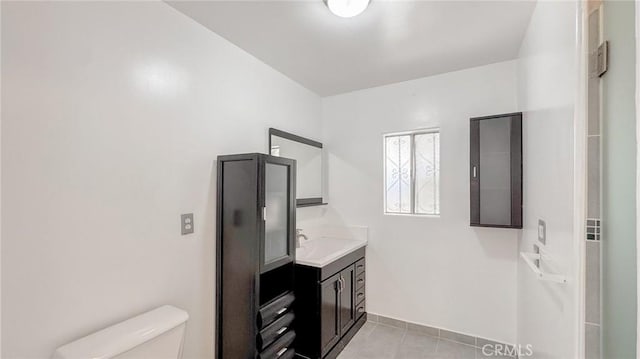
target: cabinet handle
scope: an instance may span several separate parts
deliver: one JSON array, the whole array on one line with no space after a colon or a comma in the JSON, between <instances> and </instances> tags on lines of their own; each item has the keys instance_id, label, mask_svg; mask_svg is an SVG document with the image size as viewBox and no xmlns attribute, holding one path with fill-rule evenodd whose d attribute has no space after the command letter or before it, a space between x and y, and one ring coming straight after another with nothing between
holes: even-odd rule
<instances>
[{"instance_id":1,"label":"cabinet handle","mask_svg":"<svg viewBox=\"0 0 640 359\"><path fill-rule=\"evenodd\" d=\"M358 293L357 297L359 298L360 297L364 296L364 293Z\"/></svg>"},{"instance_id":2,"label":"cabinet handle","mask_svg":"<svg viewBox=\"0 0 640 359\"><path fill-rule=\"evenodd\" d=\"M359 307L358 310L358 312L364 312L364 307Z\"/></svg>"},{"instance_id":3,"label":"cabinet handle","mask_svg":"<svg viewBox=\"0 0 640 359\"><path fill-rule=\"evenodd\" d=\"M276 315L279 315L287 311L287 309L289 308L285 307L276 312Z\"/></svg>"},{"instance_id":4,"label":"cabinet handle","mask_svg":"<svg viewBox=\"0 0 640 359\"><path fill-rule=\"evenodd\" d=\"M286 352L288 348L286 347L280 350L276 353L276 357L280 357L281 356Z\"/></svg>"},{"instance_id":5,"label":"cabinet handle","mask_svg":"<svg viewBox=\"0 0 640 359\"><path fill-rule=\"evenodd\" d=\"M358 268L363 268L364 266L365 265L361 264L356 267Z\"/></svg>"},{"instance_id":6,"label":"cabinet handle","mask_svg":"<svg viewBox=\"0 0 640 359\"><path fill-rule=\"evenodd\" d=\"M267 222L266 221L267 215L267 211L266 207L263 207L263 221Z\"/></svg>"},{"instance_id":7,"label":"cabinet handle","mask_svg":"<svg viewBox=\"0 0 640 359\"><path fill-rule=\"evenodd\" d=\"M475 166L473 166L473 178L476 178L477 176L477 167Z\"/></svg>"},{"instance_id":8,"label":"cabinet handle","mask_svg":"<svg viewBox=\"0 0 640 359\"><path fill-rule=\"evenodd\" d=\"M358 279L358 283L364 282L364 279Z\"/></svg>"},{"instance_id":9,"label":"cabinet handle","mask_svg":"<svg viewBox=\"0 0 640 359\"><path fill-rule=\"evenodd\" d=\"M287 329L286 325L285 327L283 327L276 332L278 336L279 335L283 333L287 330Z\"/></svg>"}]
</instances>

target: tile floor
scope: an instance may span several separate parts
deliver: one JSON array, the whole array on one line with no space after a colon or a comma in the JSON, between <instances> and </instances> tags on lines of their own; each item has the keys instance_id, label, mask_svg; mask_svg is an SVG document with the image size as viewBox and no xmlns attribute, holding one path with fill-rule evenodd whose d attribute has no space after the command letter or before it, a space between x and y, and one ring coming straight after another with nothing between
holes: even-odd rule
<instances>
[{"instance_id":1,"label":"tile floor","mask_svg":"<svg viewBox=\"0 0 640 359\"><path fill-rule=\"evenodd\" d=\"M367 321L338 357L338 359L437 359L474 359L489 358L500 359L504 358L513 359L509 357L491 356L485 356L480 348L435 337L409 330Z\"/></svg>"}]
</instances>

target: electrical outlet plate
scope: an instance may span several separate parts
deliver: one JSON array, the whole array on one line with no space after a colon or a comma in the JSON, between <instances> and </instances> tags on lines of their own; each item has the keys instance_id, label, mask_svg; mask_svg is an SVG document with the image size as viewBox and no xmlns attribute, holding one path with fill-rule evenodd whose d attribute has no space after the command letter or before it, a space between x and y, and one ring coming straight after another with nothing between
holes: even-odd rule
<instances>
[{"instance_id":1,"label":"electrical outlet plate","mask_svg":"<svg viewBox=\"0 0 640 359\"><path fill-rule=\"evenodd\" d=\"M537 244L533 244L533 252L536 254L540 254L540 248ZM535 259L534 262L536 267L540 268L540 259Z\"/></svg>"},{"instance_id":2,"label":"electrical outlet plate","mask_svg":"<svg viewBox=\"0 0 640 359\"><path fill-rule=\"evenodd\" d=\"M181 234L184 235L194 233L193 213L188 213L186 214L182 214L181 217Z\"/></svg>"}]
</instances>

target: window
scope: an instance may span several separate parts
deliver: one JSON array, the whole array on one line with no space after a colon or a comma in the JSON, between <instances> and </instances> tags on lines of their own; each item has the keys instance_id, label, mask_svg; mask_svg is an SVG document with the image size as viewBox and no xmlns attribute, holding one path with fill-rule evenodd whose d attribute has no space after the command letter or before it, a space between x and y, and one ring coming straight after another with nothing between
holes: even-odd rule
<instances>
[{"instance_id":1,"label":"window","mask_svg":"<svg viewBox=\"0 0 640 359\"><path fill-rule=\"evenodd\" d=\"M439 215L440 211L439 186L439 129L428 130L384 135L384 166L385 186L384 190L385 202L385 213L394 214Z\"/></svg>"}]
</instances>

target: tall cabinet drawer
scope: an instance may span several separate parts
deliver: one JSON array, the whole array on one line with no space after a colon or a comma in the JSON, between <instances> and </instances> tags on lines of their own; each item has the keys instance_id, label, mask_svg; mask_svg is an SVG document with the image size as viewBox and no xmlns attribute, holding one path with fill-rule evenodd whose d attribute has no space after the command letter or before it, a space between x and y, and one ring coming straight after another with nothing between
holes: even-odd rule
<instances>
[{"instance_id":1,"label":"tall cabinet drawer","mask_svg":"<svg viewBox=\"0 0 640 359\"><path fill-rule=\"evenodd\" d=\"M294 293L290 292L261 307L258 313L257 318L257 325L260 330L268 326L272 323L278 318L291 311L292 307L295 298Z\"/></svg>"},{"instance_id":2,"label":"tall cabinet drawer","mask_svg":"<svg viewBox=\"0 0 640 359\"><path fill-rule=\"evenodd\" d=\"M295 333L292 331L287 333L281 337L272 344L265 349L258 355L258 359L280 359L284 357L295 354L295 352L292 346L296 337Z\"/></svg>"},{"instance_id":3,"label":"tall cabinet drawer","mask_svg":"<svg viewBox=\"0 0 640 359\"><path fill-rule=\"evenodd\" d=\"M295 315L292 313L287 313L259 332L259 333L256 339L257 343L258 350L262 350L277 339L285 334L291 330L293 321L295 319Z\"/></svg>"}]
</instances>

